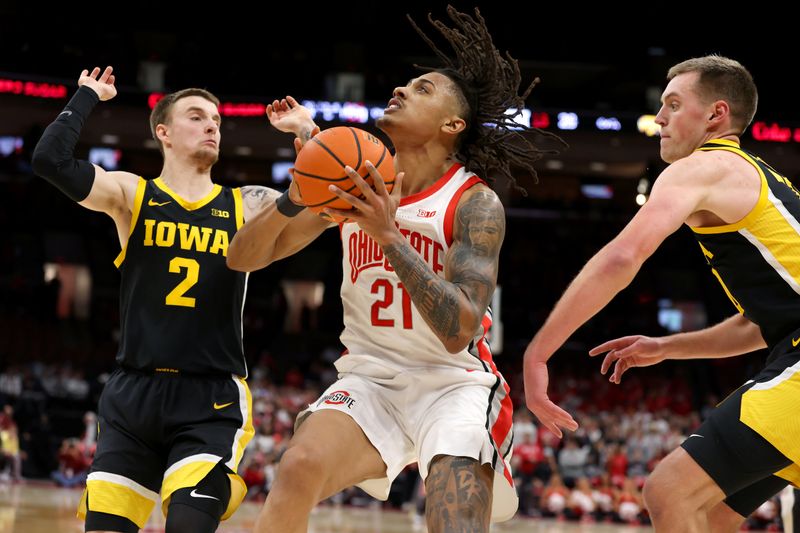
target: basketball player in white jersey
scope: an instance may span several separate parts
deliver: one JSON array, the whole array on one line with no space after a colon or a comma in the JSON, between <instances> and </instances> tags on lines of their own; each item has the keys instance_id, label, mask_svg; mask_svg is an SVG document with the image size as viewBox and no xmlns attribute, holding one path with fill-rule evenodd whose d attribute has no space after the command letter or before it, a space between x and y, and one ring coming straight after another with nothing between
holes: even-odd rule
<instances>
[{"instance_id":1,"label":"basketball player in white jersey","mask_svg":"<svg viewBox=\"0 0 800 533\"><path fill-rule=\"evenodd\" d=\"M522 97L517 94L520 78L517 62L496 52L479 12L475 18L447 9L461 37L453 38L453 29L432 21L456 53L452 60L443 54L420 32L446 64L396 88L378 125L390 138L395 148L396 184L390 195L375 167L369 166L377 186L374 192L351 168L346 171L366 196L362 201L334 187L332 191L355 207L345 215L355 222L340 226L343 249L342 295L345 327L341 339L348 351L335 363L340 378L297 418L296 432L280 462L277 477L257 523L256 531L290 533L307 531L309 513L319 501L355 484L380 500L387 499L391 482L406 465L417 461L427 492L426 516L429 531L488 531L490 520L505 521L516 512L517 499L508 463L512 440L512 409L508 386L495 367L485 336L492 321L488 308L496 283L499 253L505 231L504 208L484 178L493 169L510 178L510 163L529 168L541 153L527 142L526 150L513 149L505 141L517 136L507 107L521 109L532 84ZM233 269L250 270L264 266L259 243L272 227L256 218L242 228L229 249L228 262ZM285 103L269 118L278 129L297 132L297 123L308 111ZM308 235L321 232L321 223L308 226Z\"/></svg>"}]
</instances>

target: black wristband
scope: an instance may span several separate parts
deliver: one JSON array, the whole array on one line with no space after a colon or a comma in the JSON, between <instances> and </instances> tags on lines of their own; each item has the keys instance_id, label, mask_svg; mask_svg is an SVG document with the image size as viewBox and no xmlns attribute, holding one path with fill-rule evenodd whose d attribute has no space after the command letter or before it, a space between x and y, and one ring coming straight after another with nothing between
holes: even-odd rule
<instances>
[{"instance_id":1,"label":"black wristband","mask_svg":"<svg viewBox=\"0 0 800 533\"><path fill-rule=\"evenodd\" d=\"M276 199L277 210L286 217L294 217L304 210L307 207L297 204L292 201L289 195L289 191L288 190Z\"/></svg>"}]
</instances>

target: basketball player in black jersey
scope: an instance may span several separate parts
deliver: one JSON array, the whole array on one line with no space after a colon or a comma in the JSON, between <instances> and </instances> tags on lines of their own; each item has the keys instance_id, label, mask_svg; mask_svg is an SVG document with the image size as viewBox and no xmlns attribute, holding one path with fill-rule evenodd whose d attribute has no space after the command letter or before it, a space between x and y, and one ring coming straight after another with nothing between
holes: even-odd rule
<instances>
[{"instance_id":1,"label":"basketball player in black jersey","mask_svg":"<svg viewBox=\"0 0 800 533\"><path fill-rule=\"evenodd\" d=\"M657 338L631 336L609 341L591 350L590 355L607 354L600 370L604 373L615 364L611 381L617 383L628 368L653 365L665 359L717 358L734 356L767 347L771 352L765 368L721 403L699 429L657 466L644 487L644 499L658 531L737 531L745 517L789 482L800 483L800 426L795 421L800 404L800 254L800 195L788 180L756 156L740 148L740 137L756 113L757 90L749 72L735 60L713 55L686 61L671 67L656 122L661 126L661 159L671 164L656 180L650 198L621 233L592 258L572 282L526 350L524 368L527 405L547 428L560 436L560 428L577 429L576 421L547 398L547 360L576 329L598 312L621 290L629 284L643 263L667 236L686 223L694 232L702 252L738 313L717 325L703 330Z\"/></svg>"},{"instance_id":2,"label":"basketball player in black jersey","mask_svg":"<svg viewBox=\"0 0 800 533\"><path fill-rule=\"evenodd\" d=\"M151 112L151 129L165 160L160 177L149 181L129 172L109 172L86 161L76 160L73 154L83 124L96 103L116 96L112 67L81 72L78 92L44 133L33 154L33 169L85 208L108 214L115 222L122 250L115 262L121 273L121 337L117 360L119 366L106 385L99 404L99 437L96 455L77 514L85 519L86 531L136 532L143 527L160 495L168 533L210 533L235 511L245 494L244 482L234 473L246 445L253 435L250 394L245 381L247 370L243 354L241 318L247 275L226 268L228 245L243 222L258 213L273 222L263 252L268 263L293 251L280 243L285 236L296 246L304 240L291 234L286 213L316 220L315 214L293 212L287 195L262 187L227 188L212 183L211 169L219 157L220 121L217 97L202 89L188 89L165 96ZM308 139L313 131L297 131L297 135Z\"/></svg>"}]
</instances>

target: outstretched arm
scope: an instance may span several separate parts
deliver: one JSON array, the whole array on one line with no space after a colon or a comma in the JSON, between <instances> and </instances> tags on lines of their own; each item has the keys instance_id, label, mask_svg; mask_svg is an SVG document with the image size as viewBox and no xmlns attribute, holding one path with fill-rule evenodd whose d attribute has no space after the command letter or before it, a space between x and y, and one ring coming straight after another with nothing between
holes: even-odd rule
<instances>
[{"instance_id":1,"label":"outstretched arm","mask_svg":"<svg viewBox=\"0 0 800 533\"><path fill-rule=\"evenodd\" d=\"M296 184L292 181L289 190L284 194L264 186L250 186L242 187L245 223L237 232L230 244L227 257L228 268L241 271L253 271L264 267L277 260L295 253L306 246L331 224L307 210L298 210L302 203ZM319 131L308 110L288 95L280 101L276 100L267 107L267 115L272 125L278 130L295 134L294 144L296 152ZM277 209L279 200L290 206L290 211Z\"/></svg>"},{"instance_id":2,"label":"outstretched arm","mask_svg":"<svg viewBox=\"0 0 800 533\"><path fill-rule=\"evenodd\" d=\"M505 218L502 205L494 192L482 185L477 185L465 192L456 209L452 244L445 258L445 278L439 277L400 232L395 222L395 214L399 204L402 185L402 173L398 175L392 193L387 192L382 178L371 163L368 167L375 184L374 192L358 174L347 167L348 174L366 197L363 201L335 187L329 189L358 209L356 213L330 210L329 213L349 216L380 245L421 315L450 353L456 353L467 347L480 327L481 321L491 300L496 284L499 254L505 231Z\"/></svg>"},{"instance_id":3,"label":"outstretched arm","mask_svg":"<svg viewBox=\"0 0 800 533\"><path fill-rule=\"evenodd\" d=\"M138 179L136 175L126 172L107 172L100 167L74 157L74 150L85 121L98 101L110 100L117 94L113 69L109 66L101 74L100 67L95 67L90 74L87 70L82 71L78 81L79 88L65 108L46 129L34 151L32 160L34 172L46 179L72 199L87 208L112 215L119 227L129 216Z\"/></svg>"},{"instance_id":4,"label":"outstretched arm","mask_svg":"<svg viewBox=\"0 0 800 533\"><path fill-rule=\"evenodd\" d=\"M275 261L293 254L305 247L330 226L329 222L308 210L304 210L294 217L287 216L278 211L276 200L282 195L278 191L262 186L245 186L242 190L246 221L233 237L228 250L227 261L228 267L234 270L249 272L263 268Z\"/></svg>"},{"instance_id":5,"label":"outstretched arm","mask_svg":"<svg viewBox=\"0 0 800 533\"><path fill-rule=\"evenodd\" d=\"M702 206L711 185L719 176L713 168L690 157L676 162L664 171L654 185L650 198L618 236L592 257L569 286L527 348L524 357L524 380L527 406L547 428L560 437L561 433L559 426L573 430L578 427L570 415L551 402L547 395L548 376L546 362L572 333L607 305L613 297L630 283L644 262L666 238L681 226L689 216Z\"/></svg>"},{"instance_id":6,"label":"outstretched arm","mask_svg":"<svg viewBox=\"0 0 800 533\"><path fill-rule=\"evenodd\" d=\"M630 368L651 366L668 359L704 359L732 357L767 347L759 327L742 315L737 314L714 326L697 331L653 338L639 335L622 337L605 342L589 351L590 357L606 353L600 372L605 375L613 364L614 370L609 381L619 384L623 373Z\"/></svg>"}]
</instances>

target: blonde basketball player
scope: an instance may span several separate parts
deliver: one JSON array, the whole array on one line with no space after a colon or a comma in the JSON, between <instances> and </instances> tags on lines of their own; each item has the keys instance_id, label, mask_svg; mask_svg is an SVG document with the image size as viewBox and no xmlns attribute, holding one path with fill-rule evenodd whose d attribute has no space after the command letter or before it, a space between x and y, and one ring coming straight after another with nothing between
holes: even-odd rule
<instances>
[{"instance_id":1,"label":"blonde basketball player","mask_svg":"<svg viewBox=\"0 0 800 533\"><path fill-rule=\"evenodd\" d=\"M661 157L671 165L657 178L650 198L625 229L587 264L565 292L525 353L525 381L527 405L547 428L560 435L562 428L573 430L578 426L570 415L547 399L547 360L573 332L607 304L617 292L629 284L640 267L666 237L686 223L695 234L702 252L738 313L712 328L655 339L636 335L610 341L590 351L592 355L608 352L602 366L603 373L615 364L611 380L617 383L628 368L653 365L665 359L715 358L735 356L768 346L771 352L765 368L726 399L686 441L659 464L644 486L645 501L657 531L737 531L745 517L789 482L800 483L800 426L786 421L785 416L800 409L798 390L800 361L800 208L800 195L791 182L758 157L740 148L740 137L756 113L757 90L750 74L740 63L717 55L688 60L672 67L656 121L661 127Z\"/></svg>"}]
</instances>

